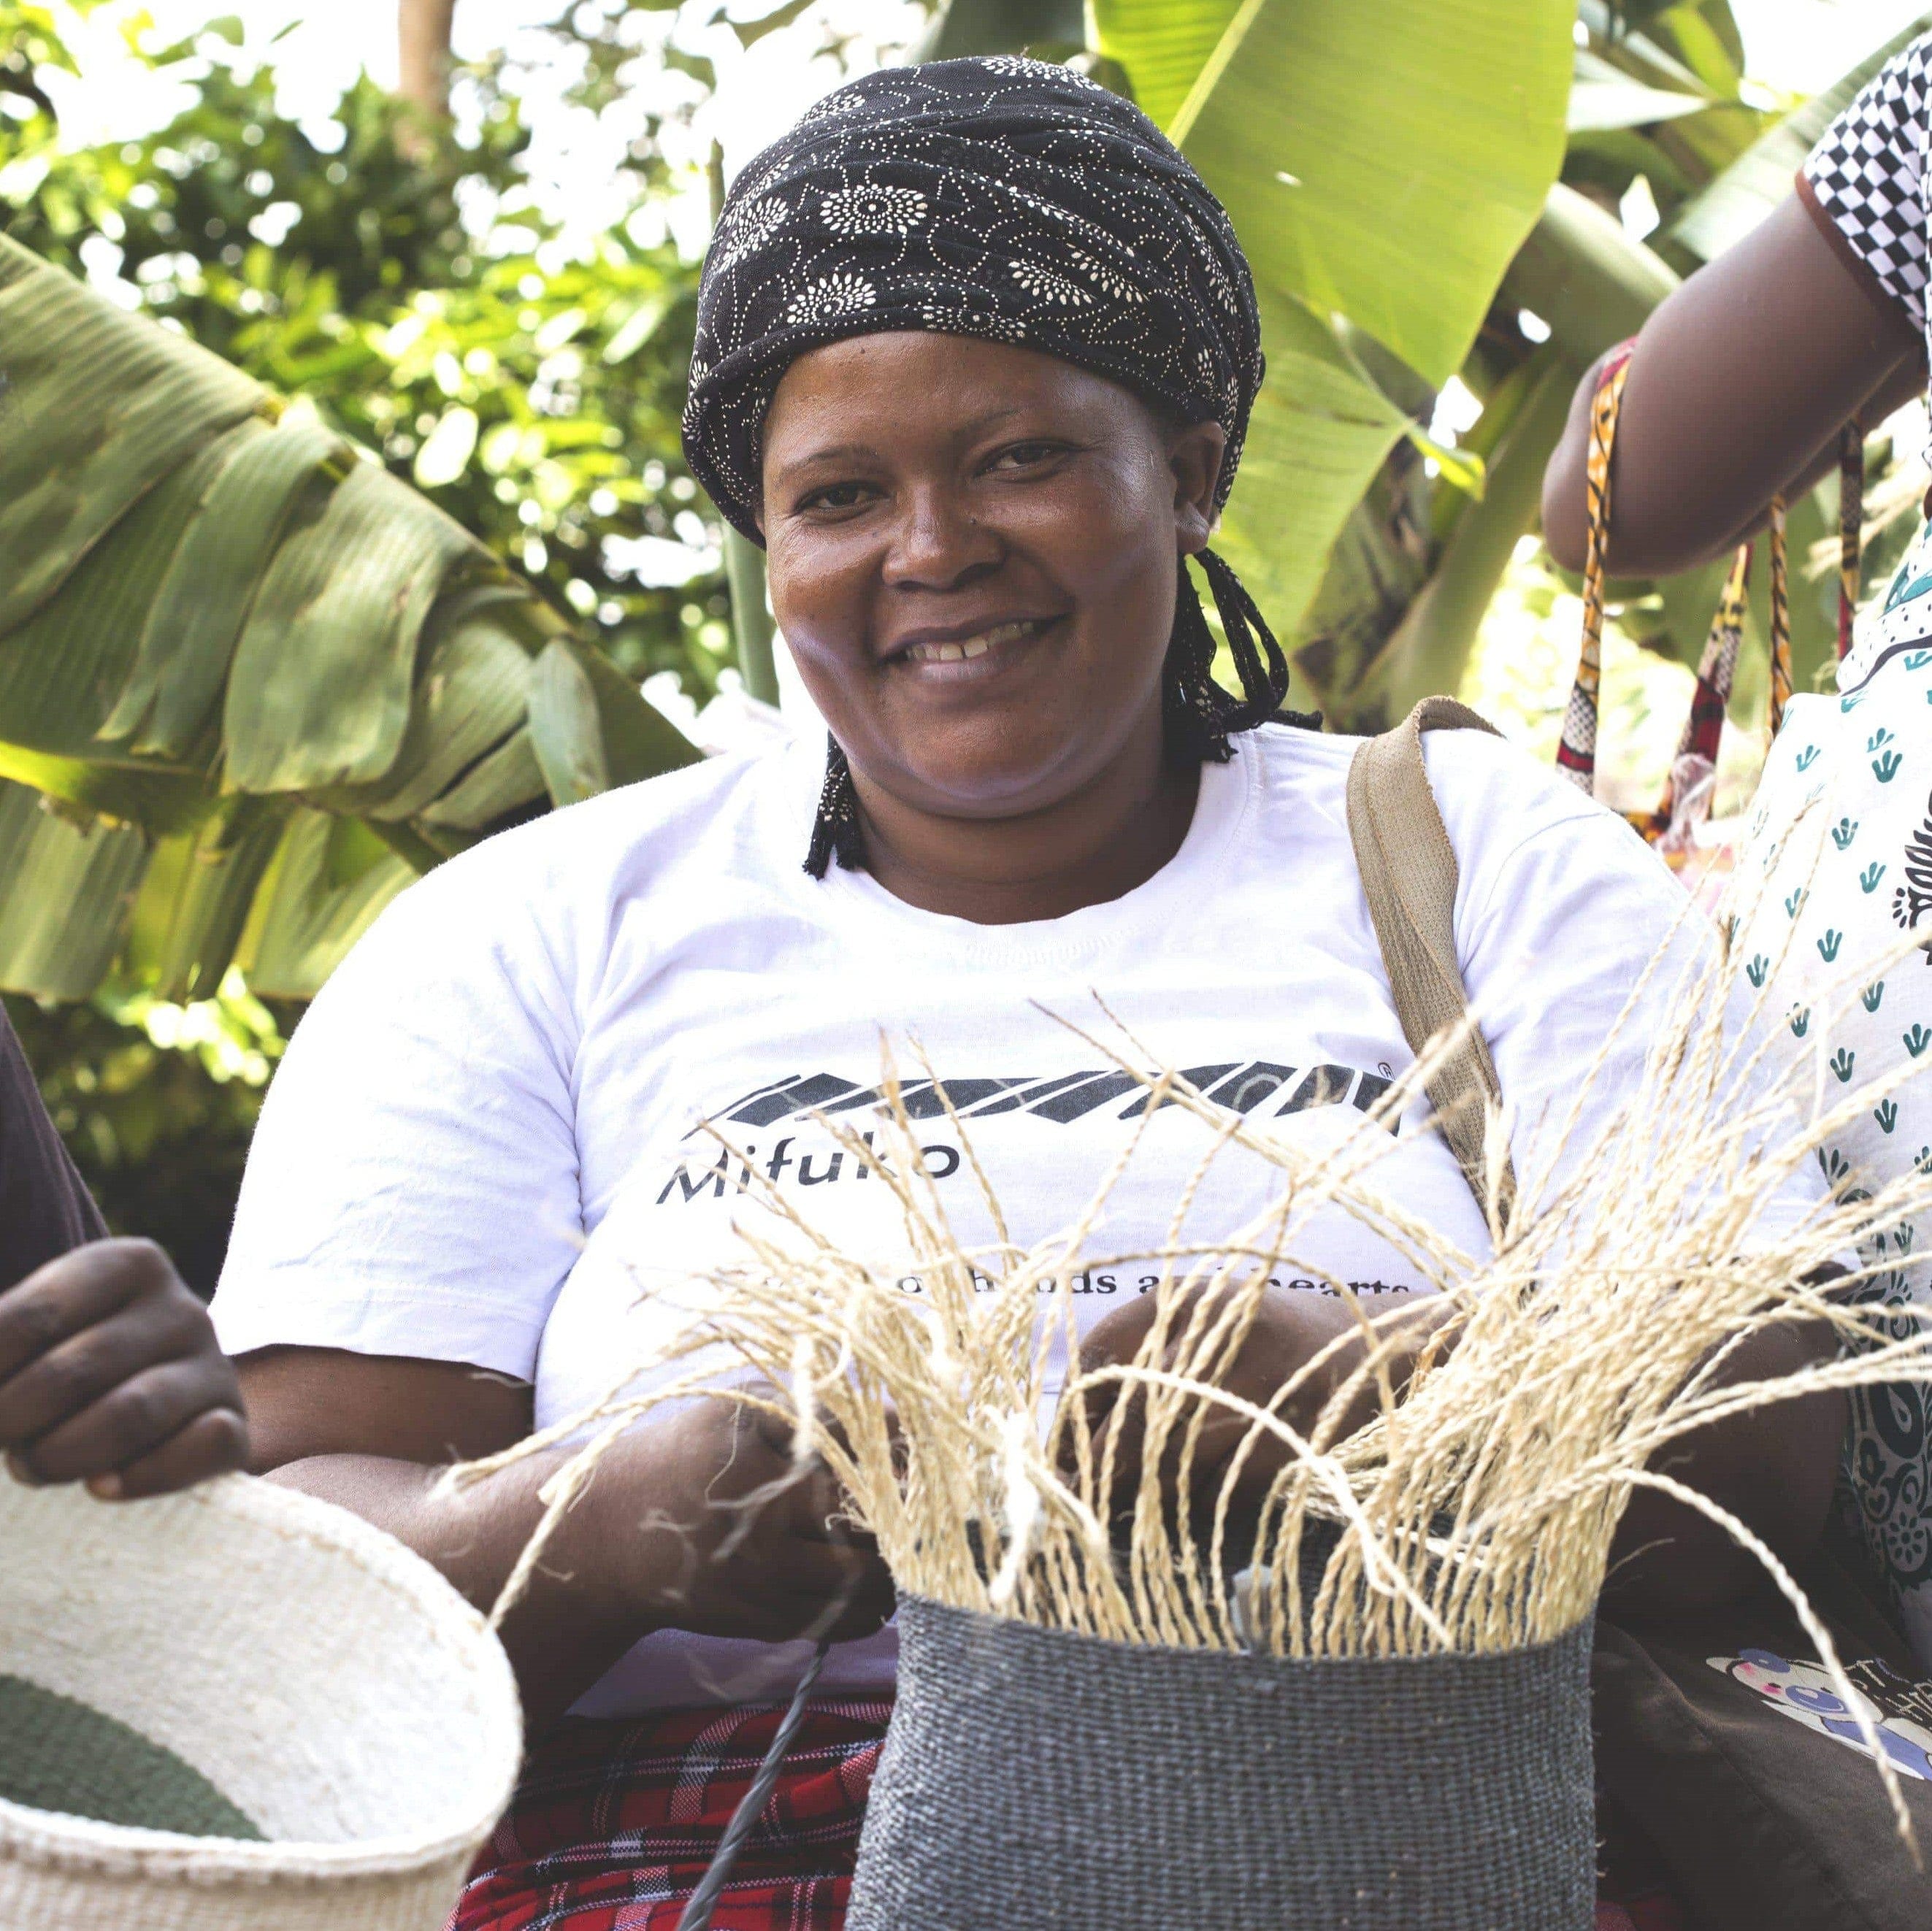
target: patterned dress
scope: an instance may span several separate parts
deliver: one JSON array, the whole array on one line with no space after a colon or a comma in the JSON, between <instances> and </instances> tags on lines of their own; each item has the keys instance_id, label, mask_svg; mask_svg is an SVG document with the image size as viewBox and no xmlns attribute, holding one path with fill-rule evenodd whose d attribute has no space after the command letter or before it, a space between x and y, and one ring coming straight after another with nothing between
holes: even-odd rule
<instances>
[{"instance_id":1,"label":"patterned dress","mask_svg":"<svg viewBox=\"0 0 1932 1931\"><path fill-rule=\"evenodd\" d=\"M1739 884L1748 922L1743 954L1750 979L1813 1054L1820 1100L1828 1106L1894 1072L1932 1060L1932 538L1922 529L1879 606L1861 616L1852 649L1838 665L1837 693L1792 698L1754 802ZM1927 152L1932 124L1931 39L1918 40L1886 67L1828 131L1802 170L1798 192L1839 252L1924 328L1928 257ZM1917 1655L1932 1669L1932 1445L1924 1391L1901 1386L1855 1396L1850 1484L1868 1547L1883 1566ZM1916 1079L1862 1111L1820 1156L1826 1176L1844 1198L1872 1194L1916 1164L1932 1166L1932 1083ZM1880 1272L1868 1294L1891 1306L1932 1302L1932 1227L1910 1221L1872 1229L1861 1252Z\"/></svg>"}]
</instances>

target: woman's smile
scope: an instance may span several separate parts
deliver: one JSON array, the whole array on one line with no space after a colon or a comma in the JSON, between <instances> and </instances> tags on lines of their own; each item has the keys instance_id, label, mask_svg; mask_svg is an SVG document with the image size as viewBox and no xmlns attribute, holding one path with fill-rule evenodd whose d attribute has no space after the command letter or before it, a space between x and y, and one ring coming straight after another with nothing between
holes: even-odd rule
<instances>
[{"instance_id":1,"label":"woman's smile","mask_svg":"<svg viewBox=\"0 0 1932 1931\"><path fill-rule=\"evenodd\" d=\"M1040 644L1059 637L1070 621L1068 613L1054 615L1006 618L988 622L919 631L890 645L881 660L884 669L928 684L952 685L982 682L1004 674L1035 656Z\"/></svg>"}]
</instances>

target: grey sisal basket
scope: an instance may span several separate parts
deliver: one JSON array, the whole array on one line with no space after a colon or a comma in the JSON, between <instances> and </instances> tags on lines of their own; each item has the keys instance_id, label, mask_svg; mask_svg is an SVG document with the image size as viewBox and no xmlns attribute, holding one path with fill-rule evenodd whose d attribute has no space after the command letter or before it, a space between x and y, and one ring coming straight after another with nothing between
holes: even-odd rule
<instances>
[{"instance_id":1,"label":"grey sisal basket","mask_svg":"<svg viewBox=\"0 0 1932 1931\"><path fill-rule=\"evenodd\" d=\"M1590 1931L1594 1897L1588 1622L1548 1645L1497 1656L1310 1661L1118 1644L902 1598L898 1700L863 1826L848 1931L1162 1931L1178 1921L1211 1931Z\"/></svg>"}]
</instances>

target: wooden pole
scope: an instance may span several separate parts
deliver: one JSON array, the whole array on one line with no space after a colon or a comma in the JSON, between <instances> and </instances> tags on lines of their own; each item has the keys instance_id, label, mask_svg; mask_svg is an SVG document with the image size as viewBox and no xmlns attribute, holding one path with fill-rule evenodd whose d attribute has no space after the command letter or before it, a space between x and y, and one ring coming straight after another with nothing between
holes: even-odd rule
<instances>
[{"instance_id":1,"label":"wooden pole","mask_svg":"<svg viewBox=\"0 0 1932 1931\"><path fill-rule=\"evenodd\" d=\"M734 639L739 670L748 694L764 703L776 705L779 699L774 655L775 626L768 610L764 555L760 548L728 523L723 536L723 555L730 596ZM715 227L723 205L724 190L722 145L714 142L709 166L712 217Z\"/></svg>"}]
</instances>

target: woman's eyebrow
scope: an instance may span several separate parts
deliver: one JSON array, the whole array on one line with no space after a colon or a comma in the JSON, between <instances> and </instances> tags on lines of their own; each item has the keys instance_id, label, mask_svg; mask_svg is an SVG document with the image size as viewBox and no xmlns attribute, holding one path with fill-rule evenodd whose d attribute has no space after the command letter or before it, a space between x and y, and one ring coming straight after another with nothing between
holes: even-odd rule
<instances>
[{"instance_id":1,"label":"woman's eyebrow","mask_svg":"<svg viewBox=\"0 0 1932 1931\"><path fill-rule=\"evenodd\" d=\"M846 443L820 448L782 462L778 466L782 474L824 465L851 462L876 463L880 460L876 450L864 444Z\"/></svg>"},{"instance_id":2,"label":"woman's eyebrow","mask_svg":"<svg viewBox=\"0 0 1932 1931\"><path fill-rule=\"evenodd\" d=\"M814 449L797 457L785 459L778 465L780 473L788 474L823 465L848 463L878 463L883 460L877 449L863 443L847 442ZM969 440L998 424L1024 412L1022 404L1008 403L994 405L958 424L955 435L958 440Z\"/></svg>"}]
</instances>

